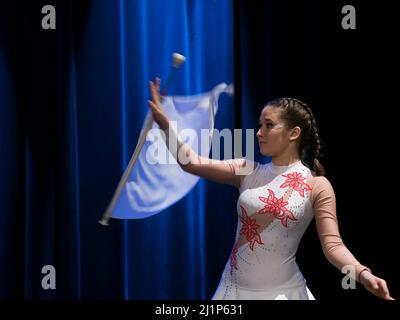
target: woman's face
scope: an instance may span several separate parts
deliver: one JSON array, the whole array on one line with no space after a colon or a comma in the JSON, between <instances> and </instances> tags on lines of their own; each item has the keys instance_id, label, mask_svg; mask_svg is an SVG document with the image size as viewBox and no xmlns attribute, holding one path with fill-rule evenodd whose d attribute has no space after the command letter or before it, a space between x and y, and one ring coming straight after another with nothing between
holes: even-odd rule
<instances>
[{"instance_id":1,"label":"woman's face","mask_svg":"<svg viewBox=\"0 0 400 320\"><path fill-rule=\"evenodd\" d=\"M287 148L289 144L289 133L284 124L283 120L280 119L280 109L276 107L266 106L262 111L260 116L259 123L259 129L256 135L258 139L261 155L268 156L272 157L280 155Z\"/></svg>"}]
</instances>

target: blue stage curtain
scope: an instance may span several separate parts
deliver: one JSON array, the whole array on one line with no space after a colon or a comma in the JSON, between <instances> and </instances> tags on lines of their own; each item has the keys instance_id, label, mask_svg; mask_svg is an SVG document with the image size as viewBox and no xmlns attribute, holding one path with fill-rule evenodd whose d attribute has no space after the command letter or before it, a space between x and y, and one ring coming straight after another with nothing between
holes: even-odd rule
<instances>
[{"instance_id":1,"label":"blue stage curtain","mask_svg":"<svg viewBox=\"0 0 400 320\"><path fill-rule=\"evenodd\" d=\"M115 0L53 1L57 12L57 30L44 31L40 27L42 1L27 3L21 19L25 22L17 28L21 43L9 46L3 56L0 50L1 112L1 147L11 153L1 160L0 247L0 297L15 297L53 299L209 299L214 292L233 243L236 219L236 190L202 180L185 198L164 212L148 219L126 221L112 220L108 229L97 223L107 206L135 148L148 106L148 81L158 76L165 81L171 66L172 52L178 52L186 56L187 61L175 74L168 91L168 95L191 95L207 91L222 82L233 83L233 3L229 0ZM220 98L220 106L216 121L216 129L233 128L235 123L234 98L225 96ZM43 265L53 265L56 269L56 290L44 290L41 286ZM7 70L8 60L15 52L18 65L13 71L20 77L12 86L12 72ZM18 103L22 113L16 114L14 96L22 96Z\"/></svg>"}]
</instances>

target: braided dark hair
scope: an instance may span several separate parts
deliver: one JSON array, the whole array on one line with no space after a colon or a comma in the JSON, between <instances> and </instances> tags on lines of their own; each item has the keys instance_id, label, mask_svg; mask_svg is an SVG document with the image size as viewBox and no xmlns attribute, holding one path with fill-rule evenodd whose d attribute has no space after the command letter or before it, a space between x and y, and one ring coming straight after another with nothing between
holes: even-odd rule
<instances>
[{"instance_id":1,"label":"braided dark hair","mask_svg":"<svg viewBox=\"0 0 400 320\"><path fill-rule=\"evenodd\" d=\"M301 129L299 148L299 152L301 160L316 172L319 177L325 175L325 170L319 160L322 156L321 149L321 141L319 135L315 118L312 111L308 105L300 100L288 97L284 97L272 101L267 104L267 106L277 107L281 109L280 117L286 124L288 128L293 128L298 125Z\"/></svg>"}]
</instances>

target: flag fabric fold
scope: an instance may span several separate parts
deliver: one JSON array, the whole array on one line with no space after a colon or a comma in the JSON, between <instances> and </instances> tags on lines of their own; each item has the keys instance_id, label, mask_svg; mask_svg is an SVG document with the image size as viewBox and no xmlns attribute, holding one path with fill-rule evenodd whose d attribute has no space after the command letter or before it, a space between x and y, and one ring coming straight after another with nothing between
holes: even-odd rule
<instances>
[{"instance_id":1,"label":"flag fabric fold","mask_svg":"<svg viewBox=\"0 0 400 320\"><path fill-rule=\"evenodd\" d=\"M149 110L142 129L138 144L134 153L138 153L125 171L118 188L104 216L120 219L140 219L152 216L164 210L184 197L199 181L199 177L183 171L169 152L165 143L154 143L161 138L154 134L161 130L147 130L159 128L152 118L151 111ZM162 101L163 107L171 122L175 122L178 135L184 130L190 129L197 137L193 139L190 136L187 142L195 152L199 153L200 138L204 129L208 130L210 141L214 126L214 121L218 106L218 100L221 93L233 94L233 85L221 83L208 92L192 96L165 96ZM209 142L207 152L207 157L211 146ZM166 160L167 163L159 160Z\"/></svg>"}]
</instances>

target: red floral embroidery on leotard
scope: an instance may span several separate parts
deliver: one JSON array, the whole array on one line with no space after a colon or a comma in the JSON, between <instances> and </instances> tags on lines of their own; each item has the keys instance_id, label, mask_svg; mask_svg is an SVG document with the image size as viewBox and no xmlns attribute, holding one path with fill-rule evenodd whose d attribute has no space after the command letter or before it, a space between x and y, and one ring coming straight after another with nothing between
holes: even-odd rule
<instances>
[{"instance_id":1,"label":"red floral embroidery on leotard","mask_svg":"<svg viewBox=\"0 0 400 320\"><path fill-rule=\"evenodd\" d=\"M246 211L244 207L240 206L241 208L242 215L241 215L240 219L243 225L242 226L240 232L241 235L245 235L246 239L249 243L250 249L253 250L256 242L260 244L263 244L259 234L258 229L260 226L256 223L256 219L253 219L248 216Z\"/></svg>"},{"instance_id":2,"label":"red floral embroidery on leotard","mask_svg":"<svg viewBox=\"0 0 400 320\"><path fill-rule=\"evenodd\" d=\"M286 208L288 202L283 201L283 197L278 199L272 190L268 189L269 194L267 198L259 196L259 200L266 204L263 208L258 211L259 214L263 214L270 213L276 218L280 220L283 226L287 227L288 219L293 220L297 220L292 212Z\"/></svg>"},{"instance_id":3,"label":"red floral embroidery on leotard","mask_svg":"<svg viewBox=\"0 0 400 320\"><path fill-rule=\"evenodd\" d=\"M307 178L302 176L302 174L298 172L294 172L292 173L281 175L286 178L287 178L283 184L279 187L282 188L290 187L294 190L298 191L301 196L304 197L304 192L313 190L312 189L306 182L303 181Z\"/></svg>"},{"instance_id":4,"label":"red floral embroidery on leotard","mask_svg":"<svg viewBox=\"0 0 400 320\"><path fill-rule=\"evenodd\" d=\"M233 248L231 254L230 261L231 273L233 270L233 268L237 270L237 256L238 248L238 244L236 243Z\"/></svg>"}]
</instances>

